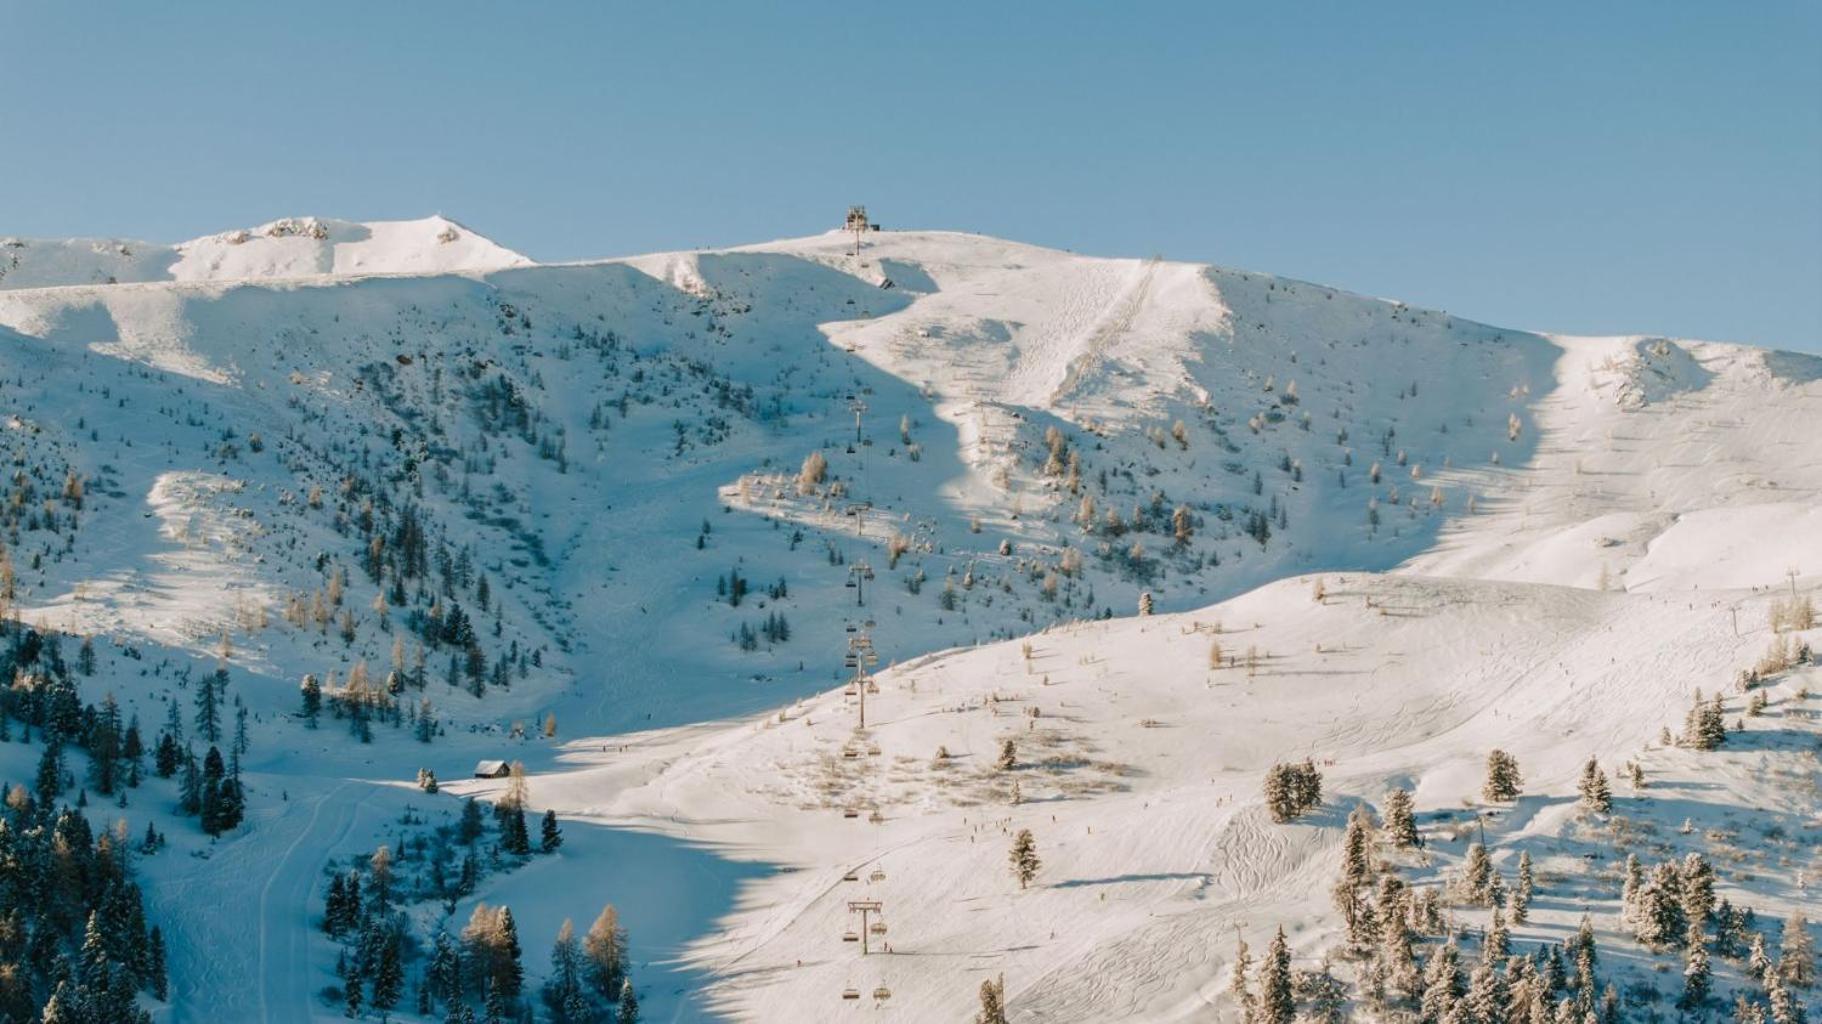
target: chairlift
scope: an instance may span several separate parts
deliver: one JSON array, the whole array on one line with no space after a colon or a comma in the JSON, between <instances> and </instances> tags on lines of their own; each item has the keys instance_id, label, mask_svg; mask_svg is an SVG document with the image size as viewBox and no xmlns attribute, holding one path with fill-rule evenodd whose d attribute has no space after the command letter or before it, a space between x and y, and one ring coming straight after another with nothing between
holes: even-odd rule
<instances>
[{"instance_id":1,"label":"chairlift","mask_svg":"<svg viewBox=\"0 0 1822 1024\"><path fill-rule=\"evenodd\" d=\"M876 936L884 936L887 932L887 925L882 921L876 921L870 926L869 931Z\"/></svg>"},{"instance_id":2,"label":"chairlift","mask_svg":"<svg viewBox=\"0 0 1822 1024\"><path fill-rule=\"evenodd\" d=\"M880 691L877 683L869 679L866 687L869 695L878 694Z\"/></svg>"},{"instance_id":3,"label":"chairlift","mask_svg":"<svg viewBox=\"0 0 1822 1024\"><path fill-rule=\"evenodd\" d=\"M842 876L842 880L845 882L856 882L860 879L857 871L849 871Z\"/></svg>"},{"instance_id":4,"label":"chairlift","mask_svg":"<svg viewBox=\"0 0 1822 1024\"><path fill-rule=\"evenodd\" d=\"M870 882L876 884L885 880L886 876L882 869L876 869L868 876Z\"/></svg>"},{"instance_id":5,"label":"chairlift","mask_svg":"<svg viewBox=\"0 0 1822 1024\"><path fill-rule=\"evenodd\" d=\"M842 755L844 759L855 759L859 757L859 752L851 748L847 748L842 751Z\"/></svg>"},{"instance_id":6,"label":"chairlift","mask_svg":"<svg viewBox=\"0 0 1822 1024\"><path fill-rule=\"evenodd\" d=\"M844 933L842 941L847 942L860 942L860 937L857 931L850 930Z\"/></svg>"},{"instance_id":7,"label":"chairlift","mask_svg":"<svg viewBox=\"0 0 1822 1024\"><path fill-rule=\"evenodd\" d=\"M858 692L858 688L854 684L850 683L844 688L843 692L844 696L851 697L856 696Z\"/></svg>"},{"instance_id":8,"label":"chairlift","mask_svg":"<svg viewBox=\"0 0 1822 1024\"><path fill-rule=\"evenodd\" d=\"M876 744L870 744L867 749L867 755L875 757L880 756L881 752L881 748Z\"/></svg>"},{"instance_id":9,"label":"chairlift","mask_svg":"<svg viewBox=\"0 0 1822 1024\"><path fill-rule=\"evenodd\" d=\"M857 632L857 626L852 622L846 622L844 628L846 633L853 633Z\"/></svg>"},{"instance_id":10,"label":"chairlift","mask_svg":"<svg viewBox=\"0 0 1822 1024\"><path fill-rule=\"evenodd\" d=\"M861 994L857 988L849 987L842 992L842 999L847 1000L858 1000Z\"/></svg>"},{"instance_id":11,"label":"chairlift","mask_svg":"<svg viewBox=\"0 0 1822 1024\"><path fill-rule=\"evenodd\" d=\"M892 994L888 987L881 985L874 990L872 994L875 1000L881 1002L889 1000Z\"/></svg>"},{"instance_id":12,"label":"chairlift","mask_svg":"<svg viewBox=\"0 0 1822 1024\"><path fill-rule=\"evenodd\" d=\"M843 815L845 819L854 819L860 816L858 808L844 808Z\"/></svg>"},{"instance_id":13,"label":"chairlift","mask_svg":"<svg viewBox=\"0 0 1822 1024\"><path fill-rule=\"evenodd\" d=\"M844 587L850 589L856 588L857 584L854 579L850 578L844 583Z\"/></svg>"}]
</instances>

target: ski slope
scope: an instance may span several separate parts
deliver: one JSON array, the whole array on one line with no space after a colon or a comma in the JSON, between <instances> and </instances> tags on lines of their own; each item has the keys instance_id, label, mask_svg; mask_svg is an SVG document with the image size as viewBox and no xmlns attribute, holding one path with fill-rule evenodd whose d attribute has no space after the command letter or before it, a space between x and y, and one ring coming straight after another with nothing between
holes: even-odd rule
<instances>
[{"instance_id":1,"label":"ski slope","mask_svg":"<svg viewBox=\"0 0 1822 1024\"><path fill-rule=\"evenodd\" d=\"M427 766L458 796L497 788L465 777L481 757L524 760L534 803L572 823L563 853L489 880L475 898L514 906L534 976L558 922L622 905L650 1019L826 1019L850 985L916 1020L965 1020L980 979L1005 973L1014 1020L1194 1020L1217 1008L1236 927L1256 946L1281 922L1311 956L1336 927L1326 893L1346 809L1400 784L1450 829L1491 745L1518 755L1532 792L1498 826L1502 862L1524 847L1581 872L1565 794L1586 757L1643 758L1661 780L1636 816L1762 814L1817 820L1799 775L1773 795L1750 780L1813 728L1793 673L1739 750L1705 755L1656 745L1695 692L1725 689L1766 650L1770 601L1822 582L1822 361L1740 345L1645 337L1580 338L1501 328L1303 282L1164 259L1102 259L958 232L920 231L814 235L751 246L542 267L443 218L366 224L296 219L176 245L36 241L0 249L0 372L9 399L8 448L46 495L73 476L87 485L79 514L11 541L22 620L104 641L102 685L149 723L188 691L154 663L226 664L252 719L253 828L211 845L154 793L144 800L175 846L144 865L178 965L168 1019L330 1020L335 945L315 930L325 862L394 841L404 817L444 822L458 804L410 787ZM369 520L388 543L405 507L491 586L481 621L488 658L522 657L480 697L428 671L442 735L427 746L385 729L370 746L296 721L298 679L366 666L383 678L408 612L438 598L481 609L473 578L420 589L402 608L363 566ZM1305 755L1324 760L1331 799L1302 825L1272 826L1258 807L1263 769ZM848 636L868 622L883 668L863 736L840 686ZM892 953L861 958L840 937L854 892L884 900ZM1796 904L1804 850L1762 867L1749 895L1765 914ZM1032 828L1046 867L1022 893L1005 870L1007 829ZM337 573L340 617L292 619ZM1561 932L1578 908L1539 913L1531 938ZM1010 773L991 768L1006 736L1028 759ZM738 637L785 614L791 637ZM1447 870L1462 848L1439 841L1430 870ZM827 463L822 480L799 482L812 451ZM727 599L733 572L753 586L743 604Z\"/></svg>"}]
</instances>

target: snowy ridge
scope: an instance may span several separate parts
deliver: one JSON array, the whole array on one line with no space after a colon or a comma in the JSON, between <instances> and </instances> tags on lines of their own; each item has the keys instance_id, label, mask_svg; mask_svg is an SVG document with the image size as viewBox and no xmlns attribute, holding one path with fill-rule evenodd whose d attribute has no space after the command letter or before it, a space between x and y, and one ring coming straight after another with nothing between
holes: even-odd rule
<instances>
[{"instance_id":1,"label":"snowy ridge","mask_svg":"<svg viewBox=\"0 0 1822 1024\"><path fill-rule=\"evenodd\" d=\"M0 238L0 289L12 289L161 281L201 282L279 279L332 275L468 273L531 265L531 261L440 215L415 220L360 223L310 217L281 219L249 229L238 229L173 245L114 239L41 240Z\"/></svg>"}]
</instances>

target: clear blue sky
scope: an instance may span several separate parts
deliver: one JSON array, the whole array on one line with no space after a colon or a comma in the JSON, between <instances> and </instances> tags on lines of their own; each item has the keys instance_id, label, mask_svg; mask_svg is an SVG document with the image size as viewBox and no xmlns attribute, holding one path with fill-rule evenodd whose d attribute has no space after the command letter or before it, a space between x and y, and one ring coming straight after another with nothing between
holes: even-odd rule
<instances>
[{"instance_id":1,"label":"clear blue sky","mask_svg":"<svg viewBox=\"0 0 1822 1024\"><path fill-rule=\"evenodd\" d=\"M1167 255L1306 278L1510 326L1585 332L1644 331L1822 349L1822 3L1071 3L344 3L0 3L0 235L110 234L170 241L298 213L369 219L444 213L540 260L758 241L830 228L848 202L865 202L884 225L967 229L1106 255Z\"/></svg>"}]
</instances>

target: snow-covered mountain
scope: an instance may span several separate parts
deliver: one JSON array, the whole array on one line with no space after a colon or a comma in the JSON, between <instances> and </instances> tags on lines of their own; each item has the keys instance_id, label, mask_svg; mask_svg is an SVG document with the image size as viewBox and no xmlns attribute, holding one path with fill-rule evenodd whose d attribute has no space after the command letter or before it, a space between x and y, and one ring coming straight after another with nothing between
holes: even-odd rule
<instances>
[{"instance_id":1,"label":"snow-covered mountain","mask_svg":"<svg viewBox=\"0 0 1822 1024\"><path fill-rule=\"evenodd\" d=\"M238 229L173 245L118 239L40 239L0 238L0 289L164 281L228 281L359 275L468 273L531 265L532 261L440 215L415 220L360 223L311 217L281 219L249 229Z\"/></svg>"},{"instance_id":2,"label":"snow-covered mountain","mask_svg":"<svg viewBox=\"0 0 1822 1024\"><path fill-rule=\"evenodd\" d=\"M965 1019L982 977L1005 971L1014 1020L1194 1020L1220 1006L1236 926L1259 949L1279 923L1310 958L1335 940L1328 887L1347 809L1410 788L1436 834L1412 881L1437 881L1466 855L1460 811L1490 746L1518 756L1531 794L1486 827L1502 870L1523 850L1578 889L1540 908L1525 938L1560 937L1585 907L1609 914L1608 877L1580 857L1593 827L1562 800L1587 757L1641 760L1654 783L1623 812L1667 849L1676 824L1781 828L1726 885L1770 915L1798 906L1815 863L1812 668L1770 671L1771 708L1720 754L1660 747L1695 692L1733 688L1737 672L1819 635L1768 618L1822 578L1822 359L1733 345L1647 337L1573 338L1500 328L1307 283L1187 263L1095 258L947 231L827 234L740 248L541 267L442 218L403 222L288 221L173 246L12 242L1 251L0 353L15 468L7 542L20 620L98 641L103 686L148 724L192 699L188 664L224 662L250 718L251 829L211 845L174 818L159 827L209 858L148 857L149 897L174 925L173 1019L310 1019L337 953L309 924L322 907L321 866L457 807L408 787L420 767L457 780L481 757L525 761L532 805L575 823L564 851L497 875L458 902L510 902L529 949L612 898L646 961L652 1014L824 1019L851 986L918 1020ZM434 716L431 743L381 727L371 743L299 721L298 681L391 673L409 717ZM1259 807L1264 769L1306 755L1323 761L1330 801L1311 820L1278 826ZM892 955L860 959L842 940L848 897L864 889L886 902ZM864 629L886 668L859 732L843 659ZM1036 832L1045 866L1034 890L1008 885L1006 847L1018 827ZM235 942L248 921L178 897L219 886L258 907L261 944ZM137 801L168 817L168 782ZM993 765L1008 737L1025 752L1007 771Z\"/></svg>"}]
</instances>

